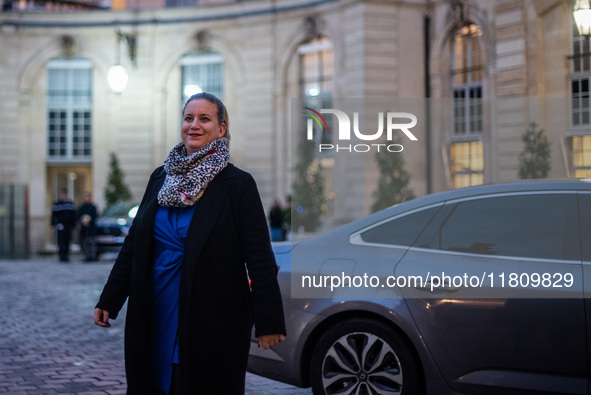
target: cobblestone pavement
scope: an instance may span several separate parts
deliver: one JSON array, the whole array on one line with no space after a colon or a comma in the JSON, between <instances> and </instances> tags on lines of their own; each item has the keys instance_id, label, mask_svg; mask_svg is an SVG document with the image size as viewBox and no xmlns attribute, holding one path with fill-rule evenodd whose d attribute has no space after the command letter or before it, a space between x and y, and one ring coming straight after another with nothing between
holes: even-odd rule
<instances>
[{"instance_id":1,"label":"cobblestone pavement","mask_svg":"<svg viewBox=\"0 0 591 395\"><path fill-rule=\"evenodd\" d=\"M0 393L12 394L124 394L126 390L123 355L123 311L121 318L113 321L110 329L96 327L93 322L93 309L113 262L82 263L74 258L70 264L60 264L55 257L42 257L24 261L0 261ZM249 373L247 377L246 395L290 395L311 394L311 389L302 389L266 379Z\"/></svg>"}]
</instances>

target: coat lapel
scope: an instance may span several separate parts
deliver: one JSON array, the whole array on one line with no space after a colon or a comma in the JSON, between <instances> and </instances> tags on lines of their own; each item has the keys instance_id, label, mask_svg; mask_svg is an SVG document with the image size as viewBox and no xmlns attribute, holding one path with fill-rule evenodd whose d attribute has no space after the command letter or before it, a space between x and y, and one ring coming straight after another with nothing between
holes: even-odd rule
<instances>
[{"instance_id":1,"label":"coat lapel","mask_svg":"<svg viewBox=\"0 0 591 395\"><path fill-rule=\"evenodd\" d=\"M152 251L151 247L153 235L153 226L158 205L157 198L159 192L165 180L165 174L163 170L159 175L156 176L153 182L150 186L143 210L137 213L140 217L135 220L139 220L137 228L141 234L136 235L136 240L141 240L142 242L137 244L136 252L138 255L138 262L152 262L153 257L151 257Z\"/></svg>"},{"instance_id":2,"label":"coat lapel","mask_svg":"<svg viewBox=\"0 0 591 395\"><path fill-rule=\"evenodd\" d=\"M195 264L212 229L216 223L219 216L224 207L229 187L228 181L231 177L231 165L228 165L223 171L219 173L205 191L198 203L189 227L185 248L184 261L182 268L182 276L188 279L193 278L195 268Z\"/></svg>"}]
</instances>

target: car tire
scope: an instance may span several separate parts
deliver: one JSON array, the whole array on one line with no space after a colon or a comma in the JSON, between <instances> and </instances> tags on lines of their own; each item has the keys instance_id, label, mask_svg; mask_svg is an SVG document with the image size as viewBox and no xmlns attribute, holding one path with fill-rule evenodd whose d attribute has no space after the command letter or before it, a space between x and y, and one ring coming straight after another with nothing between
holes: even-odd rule
<instances>
[{"instance_id":1,"label":"car tire","mask_svg":"<svg viewBox=\"0 0 591 395\"><path fill-rule=\"evenodd\" d=\"M423 384L419 374L418 365L414 354L393 328L377 321L366 319L355 319L341 322L331 327L318 341L312 354L310 366L310 377L313 393L317 395L348 394L401 394L406 395L422 393Z\"/></svg>"}]
</instances>

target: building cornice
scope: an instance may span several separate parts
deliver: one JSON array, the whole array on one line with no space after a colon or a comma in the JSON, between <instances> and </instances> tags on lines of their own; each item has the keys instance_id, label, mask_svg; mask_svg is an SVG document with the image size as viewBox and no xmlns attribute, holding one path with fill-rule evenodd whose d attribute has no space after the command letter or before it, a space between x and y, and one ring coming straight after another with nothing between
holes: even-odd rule
<instances>
[{"instance_id":1,"label":"building cornice","mask_svg":"<svg viewBox=\"0 0 591 395\"><path fill-rule=\"evenodd\" d=\"M333 3L339 3L343 0L313 0L305 2L297 1L283 2L286 4L278 4L269 1L264 8L257 4L240 3L222 7L202 7L190 9L195 15L187 16L187 8L170 10L122 11L98 11L82 13L61 13L57 14L22 12L0 13L0 23L1 27L28 28L78 28L99 27L178 24L188 23L218 21L275 14L311 8Z\"/></svg>"}]
</instances>

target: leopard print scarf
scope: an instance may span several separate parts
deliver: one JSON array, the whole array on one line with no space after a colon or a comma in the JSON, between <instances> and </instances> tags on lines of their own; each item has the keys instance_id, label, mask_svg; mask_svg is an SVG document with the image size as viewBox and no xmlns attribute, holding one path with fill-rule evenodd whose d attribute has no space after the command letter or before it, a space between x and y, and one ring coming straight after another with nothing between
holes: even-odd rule
<instances>
[{"instance_id":1,"label":"leopard print scarf","mask_svg":"<svg viewBox=\"0 0 591 395\"><path fill-rule=\"evenodd\" d=\"M229 157L228 140L224 138L220 138L209 143L198 151L188 156L183 141L176 145L170 152L164 163L164 168L166 175L164 183L158 194L158 204L165 207L186 207L193 206L200 198L209 184L219 172L227 166Z\"/></svg>"}]
</instances>

